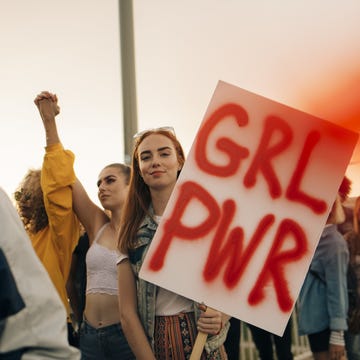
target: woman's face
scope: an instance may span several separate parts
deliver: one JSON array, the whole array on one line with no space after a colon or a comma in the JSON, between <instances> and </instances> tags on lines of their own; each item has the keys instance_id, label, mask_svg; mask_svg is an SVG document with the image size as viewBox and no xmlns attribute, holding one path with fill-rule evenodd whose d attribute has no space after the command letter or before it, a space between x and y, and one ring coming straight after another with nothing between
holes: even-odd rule
<instances>
[{"instance_id":1,"label":"woman's face","mask_svg":"<svg viewBox=\"0 0 360 360\"><path fill-rule=\"evenodd\" d=\"M118 209L122 207L125 201L129 187L126 183L124 174L118 168L112 167L108 167L103 169L99 175L98 182L97 181L98 189L98 197L103 207L108 210L112 211Z\"/></svg>"},{"instance_id":2,"label":"woman's face","mask_svg":"<svg viewBox=\"0 0 360 360\"><path fill-rule=\"evenodd\" d=\"M165 188L173 187L176 183L178 172L181 168L178 159L177 154L173 142L165 135L155 133L148 136L142 141L138 148L138 158L140 173L144 182L148 185L150 189L157 190L161 190Z\"/></svg>"}]
</instances>

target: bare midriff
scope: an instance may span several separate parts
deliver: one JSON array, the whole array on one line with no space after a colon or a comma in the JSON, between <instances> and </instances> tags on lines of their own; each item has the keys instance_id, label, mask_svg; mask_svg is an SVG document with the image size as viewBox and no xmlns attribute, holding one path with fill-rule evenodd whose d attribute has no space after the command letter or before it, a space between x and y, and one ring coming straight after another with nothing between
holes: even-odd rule
<instances>
[{"instance_id":1,"label":"bare midriff","mask_svg":"<svg viewBox=\"0 0 360 360\"><path fill-rule=\"evenodd\" d=\"M88 323L92 326L96 328L107 326L114 324L119 323L120 320L118 302L118 296L114 295L110 295L101 293L97 293L93 294L86 294L86 305L84 313L85 318Z\"/></svg>"}]
</instances>

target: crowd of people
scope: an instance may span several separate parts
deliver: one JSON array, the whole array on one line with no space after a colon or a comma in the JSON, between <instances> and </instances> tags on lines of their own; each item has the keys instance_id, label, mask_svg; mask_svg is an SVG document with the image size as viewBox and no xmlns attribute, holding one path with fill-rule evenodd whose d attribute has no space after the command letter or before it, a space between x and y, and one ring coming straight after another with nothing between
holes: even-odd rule
<instances>
[{"instance_id":1,"label":"crowd of people","mask_svg":"<svg viewBox=\"0 0 360 360\"><path fill-rule=\"evenodd\" d=\"M206 340L199 357L203 360L239 359L241 321L141 279L139 271L185 162L185 154L172 128L166 127L143 131L135 135L131 166L120 163L109 164L101 170L97 180L98 196L102 209L91 200L74 171L74 154L63 147L57 130L56 117L60 112L57 95L44 90L34 98L43 123L46 145L42 168L28 171L14 195L17 213L7 196L0 190L1 231L0 238L0 273L1 279L0 304L0 359L32 358L37 359L147 359L190 359L198 334L205 334ZM360 359L360 332L348 326L349 300L348 289L348 269L351 264L357 277L357 290L360 299L360 280L359 199L352 210L344 205L350 192L351 182L345 177L324 228L302 288L297 305L299 333L307 336L314 359ZM291 317L282 338L247 323L260 360L290 360L294 358L292 351Z\"/></svg>"}]
</instances>

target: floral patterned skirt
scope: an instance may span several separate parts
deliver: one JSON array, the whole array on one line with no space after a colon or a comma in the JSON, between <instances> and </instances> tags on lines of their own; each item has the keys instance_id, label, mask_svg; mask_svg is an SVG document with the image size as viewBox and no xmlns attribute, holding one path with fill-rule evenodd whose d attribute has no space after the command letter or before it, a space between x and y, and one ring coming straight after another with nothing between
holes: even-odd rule
<instances>
[{"instance_id":1,"label":"floral patterned skirt","mask_svg":"<svg viewBox=\"0 0 360 360\"><path fill-rule=\"evenodd\" d=\"M192 349L196 339L197 330L194 313L183 313L173 316L157 316L155 322L154 347L155 356L157 360L185 360L190 359ZM201 360L221 360L228 359L224 348L223 346L208 354L204 350L201 357Z\"/></svg>"}]
</instances>

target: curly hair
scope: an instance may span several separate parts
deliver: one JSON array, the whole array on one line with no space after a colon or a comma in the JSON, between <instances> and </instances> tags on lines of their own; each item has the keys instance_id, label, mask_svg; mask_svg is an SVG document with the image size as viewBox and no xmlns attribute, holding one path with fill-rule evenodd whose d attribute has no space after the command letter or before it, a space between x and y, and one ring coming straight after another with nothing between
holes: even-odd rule
<instances>
[{"instance_id":1,"label":"curly hair","mask_svg":"<svg viewBox=\"0 0 360 360\"><path fill-rule=\"evenodd\" d=\"M40 179L41 179L41 170L30 169L25 176L14 195L18 212L23 223L27 231L34 234L48 226L48 218L45 207L44 202Z\"/></svg>"}]
</instances>

